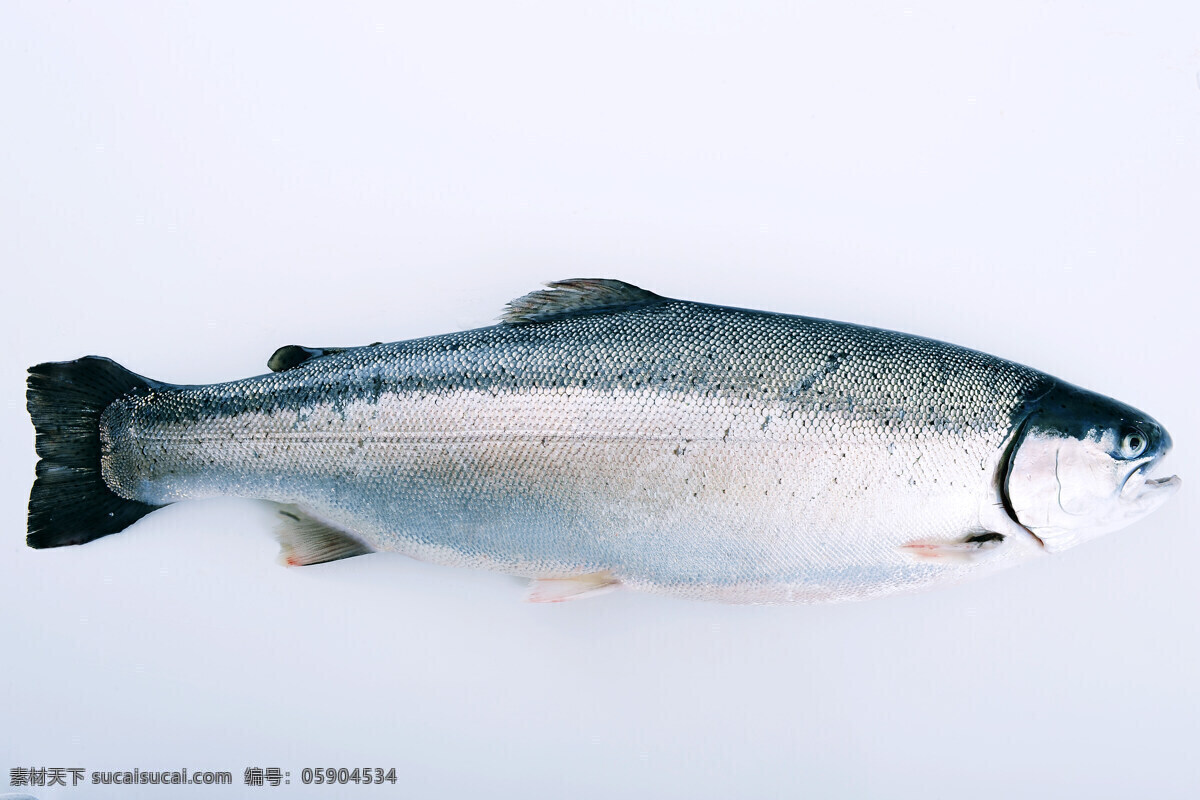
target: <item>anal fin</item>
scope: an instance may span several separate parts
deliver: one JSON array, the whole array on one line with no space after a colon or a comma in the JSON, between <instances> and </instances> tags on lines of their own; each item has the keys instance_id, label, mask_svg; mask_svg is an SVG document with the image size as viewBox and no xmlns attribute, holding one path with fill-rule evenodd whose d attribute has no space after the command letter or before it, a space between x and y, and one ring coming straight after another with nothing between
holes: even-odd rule
<instances>
[{"instance_id":1,"label":"anal fin","mask_svg":"<svg viewBox=\"0 0 1200 800\"><path fill-rule=\"evenodd\" d=\"M898 548L908 555L920 561L964 564L977 562L990 551L994 550L1002 544L1005 538L1003 534L987 532L972 535L957 541L933 540L918 540L904 544Z\"/></svg>"},{"instance_id":2,"label":"anal fin","mask_svg":"<svg viewBox=\"0 0 1200 800\"><path fill-rule=\"evenodd\" d=\"M531 580L526 597L527 602L542 603L561 602L604 593L618 586L620 582L607 570L564 578L543 578Z\"/></svg>"},{"instance_id":3,"label":"anal fin","mask_svg":"<svg viewBox=\"0 0 1200 800\"><path fill-rule=\"evenodd\" d=\"M281 547L279 561L288 566L303 566L333 561L374 552L350 534L312 517L293 505L279 504L276 534Z\"/></svg>"}]
</instances>

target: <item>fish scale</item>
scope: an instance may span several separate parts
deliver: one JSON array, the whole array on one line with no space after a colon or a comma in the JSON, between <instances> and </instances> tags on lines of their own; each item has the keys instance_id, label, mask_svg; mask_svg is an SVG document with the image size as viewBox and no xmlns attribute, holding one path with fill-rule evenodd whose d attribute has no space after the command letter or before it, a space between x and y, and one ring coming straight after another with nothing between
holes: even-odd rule
<instances>
[{"instance_id":1,"label":"fish scale","mask_svg":"<svg viewBox=\"0 0 1200 800\"><path fill-rule=\"evenodd\" d=\"M104 474L119 495L154 505L203 496L234 495L293 503L363 539L371 548L398 551L443 563L482 566L533 577L576 575L606 569L631 586L683 594L859 591L866 594L927 581L946 569L911 563L895 546L924 535L953 535L980 527L976 515L1015 410L1043 378L1032 370L935 341L826 321L670 301L621 312L490 328L342 352L281 373L205 387L164 390L113 404L103 419L112 441Z\"/></svg>"}]
</instances>

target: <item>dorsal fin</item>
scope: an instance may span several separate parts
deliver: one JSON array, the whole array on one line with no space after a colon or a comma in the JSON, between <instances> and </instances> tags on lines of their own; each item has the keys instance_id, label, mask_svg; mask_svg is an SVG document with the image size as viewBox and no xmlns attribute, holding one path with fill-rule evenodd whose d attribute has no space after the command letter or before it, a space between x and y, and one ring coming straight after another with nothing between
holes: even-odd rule
<instances>
[{"instance_id":1,"label":"dorsal fin","mask_svg":"<svg viewBox=\"0 0 1200 800\"><path fill-rule=\"evenodd\" d=\"M278 372L292 369L314 359L343 352L347 350L357 348L339 347L307 347L296 345L289 345L278 348L268 360L268 366L271 371ZM381 342L375 342L368 347L379 345Z\"/></svg>"},{"instance_id":2,"label":"dorsal fin","mask_svg":"<svg viewBox=\"0 0 1200 800\"><path fill-rule=\"evenodd\" d=\"M610 279L571 279L548 284L546 289L535 291L509 302L500 319L502 323L519 324L553 321L583 315L628 309L659 302L665 299L651 292L621 281Z\"/></svg>"}]
</instances>

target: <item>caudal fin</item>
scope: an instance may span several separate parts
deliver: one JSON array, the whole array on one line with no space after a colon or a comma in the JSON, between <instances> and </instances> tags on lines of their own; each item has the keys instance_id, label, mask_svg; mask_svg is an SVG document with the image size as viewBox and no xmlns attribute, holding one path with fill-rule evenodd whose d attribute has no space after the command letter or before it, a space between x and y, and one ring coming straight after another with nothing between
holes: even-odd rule
<instances>
[{"instance_id":1,"label":"caudal fin","mask_svg":"<svg viewBox=\"0 0 1200 800\"><path fill-rule=\"evenodd\" d=\"M89 356L74 361L45 363L30 368L27 386L27 405L36 433L36 452L40 456L28 508L27 544L35 549L80 544L120 531L157 507L120 497L109 488L101 473L100 414L116 399L160 384L135 374L107 358Z\"/></svg>"}]
</instances>

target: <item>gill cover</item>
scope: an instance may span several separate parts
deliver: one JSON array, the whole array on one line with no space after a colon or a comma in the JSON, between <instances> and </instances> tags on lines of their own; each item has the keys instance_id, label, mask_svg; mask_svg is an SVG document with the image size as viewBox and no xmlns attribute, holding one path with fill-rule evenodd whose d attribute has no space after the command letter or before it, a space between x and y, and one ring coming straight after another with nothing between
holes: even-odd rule
<instances>
[{"instance_id":1,"label":"gill cover","mask_svg":"<svg viewBox=\"0 0 1200 800\"><path fill-rule=\"evenodd\" d=\"M1177 477L1157 479L1150 477L1172 445L1170 437L1160 424L1142 412L1114 400L1064 383L1058 383L1034 404L1011 456L1005 483L1005 498L1015 519L1040 538L1047 550L1054 553L1130 524L1159 508L1181 483Z\"/></svg>"}]
</instances>

